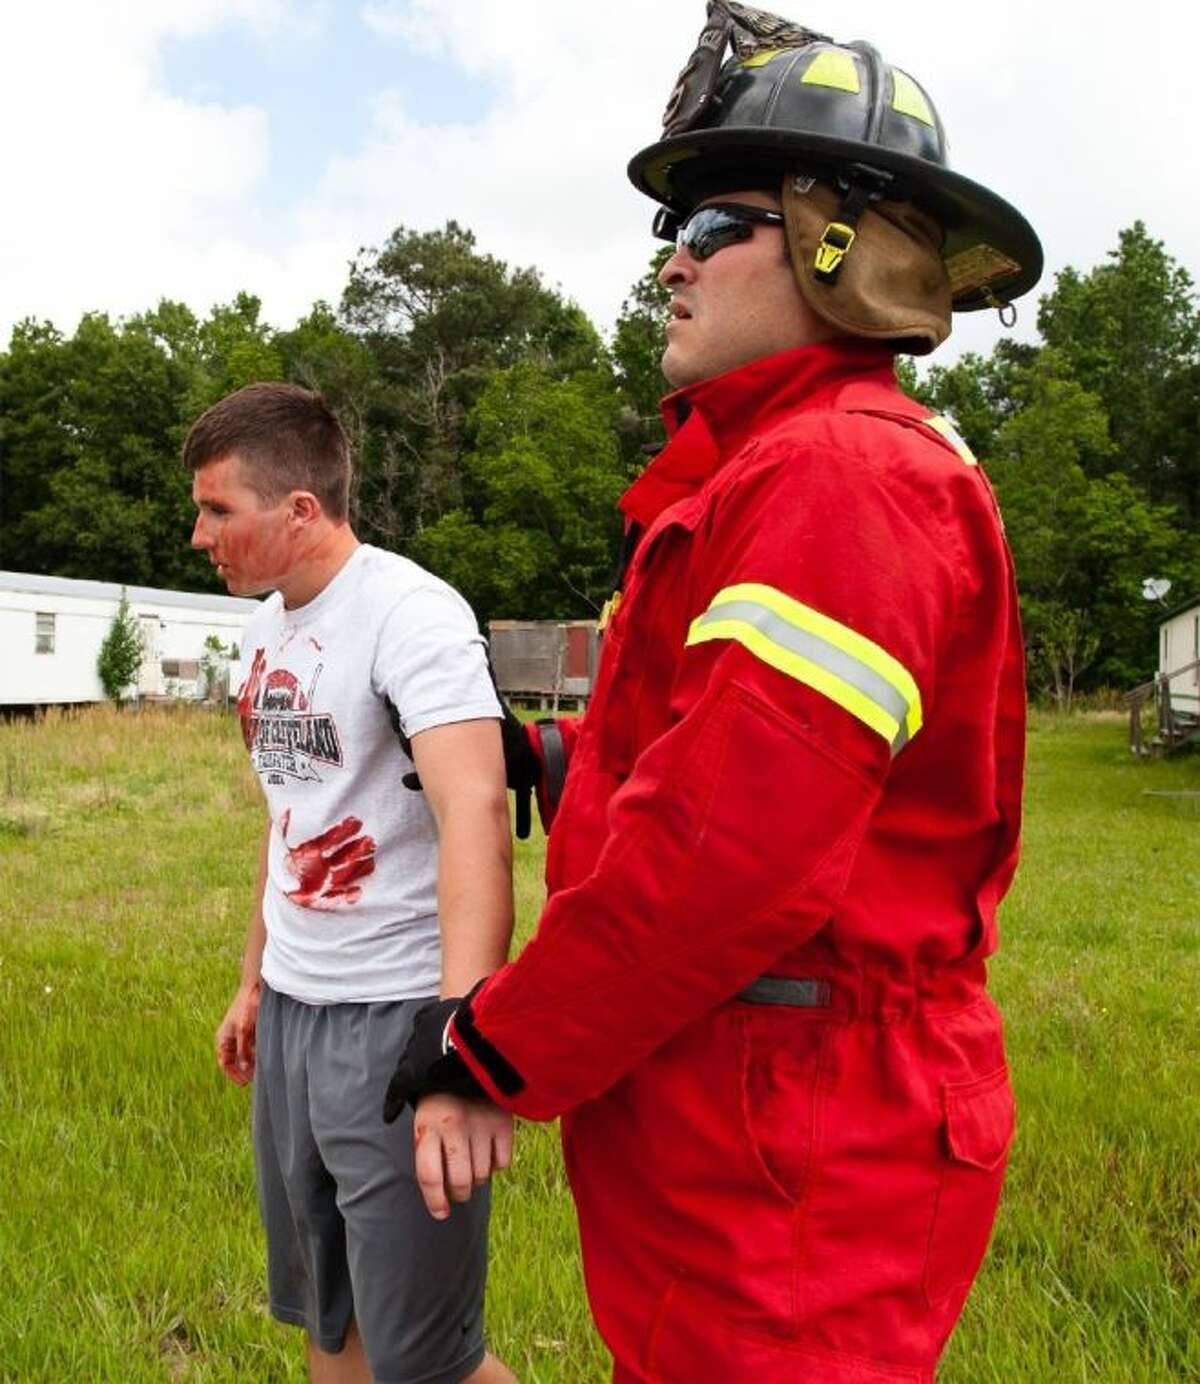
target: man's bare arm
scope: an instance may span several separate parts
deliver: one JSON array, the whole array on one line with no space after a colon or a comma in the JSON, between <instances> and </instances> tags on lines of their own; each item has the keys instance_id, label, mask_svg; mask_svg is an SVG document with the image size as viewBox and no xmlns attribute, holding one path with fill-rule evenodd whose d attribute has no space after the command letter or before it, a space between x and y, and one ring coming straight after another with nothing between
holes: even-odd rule
<instances>
[{"instance_id":1,"label":"man's bare arm","mask_svg":"<svg viewBox=\"0 0 1200 1384\"><path fill-rule=\"evenodd\" d=\"M479 980L506 962L512 928L511 845L509 815L499 723L492 720L473 720L433 728L412 737L412 756L439 832L438 901L443 954L441 994L445 996L462 996Z\"/></svg>"},{"instance_id":2,"label":"man's bare arm","mask_svg":"<svg viewBox=\"0 0 1200 1384\"><path fill-rule=\"evenodd\" d=\"M412 738L412 755L439 832L438 900L443 952L441 995L460 996L506 961L512 928L511 845L508 806L499 722L478 720L433 728ZM512 1142L512 1118L489 1103L436 1094L419 1103L414 1122L417 1179L430 1214L439 1220L449 1216L451 1201L463 1202L496 1171L509 1166Z\"/></svg>"},{"instance_id":3,"label":"man's bare arm","mask_svg":"<svg viewBox=\"0 0 1200 1384\"><path fill-rule=\"evenodd\" d=\"M216 1053L218 1064L228 1077L238 1085L247 1085L254 1076L256 1023L261 991L261 967L266 935L262 906L266 882L271 825L269 819L262 838L252 913L243 954L242 972L239 987L216 1033Z\"/></svg>"}]
</instances>

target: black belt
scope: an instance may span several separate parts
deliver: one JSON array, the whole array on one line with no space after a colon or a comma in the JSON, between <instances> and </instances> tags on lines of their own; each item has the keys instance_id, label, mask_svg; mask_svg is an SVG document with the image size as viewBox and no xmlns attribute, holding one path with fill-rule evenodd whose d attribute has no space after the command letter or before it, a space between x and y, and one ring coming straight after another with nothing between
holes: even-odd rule
<instances>
[{"instance_id":1,"label":"black belt","mask_svg":"<svg viewBox=\"0 0 1200 1384\"><path fill-rule=\"evenodd\" d=\"M805 1008L824 1008L829 1006L831 998L831 985L824 980L762 975L733 997L747 1003Z\"/></svg>"}]
</instances>

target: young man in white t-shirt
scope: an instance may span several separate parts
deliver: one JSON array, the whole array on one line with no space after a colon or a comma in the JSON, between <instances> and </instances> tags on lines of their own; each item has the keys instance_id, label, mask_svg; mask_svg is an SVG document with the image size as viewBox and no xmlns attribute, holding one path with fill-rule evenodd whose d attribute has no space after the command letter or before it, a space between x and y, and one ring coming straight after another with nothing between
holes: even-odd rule
<instances>
[{"instance_id":1,"label":"young man in white t-shirt","mask_svg":"<svg viewBox=\"0 0 1200 1384\"><path fill-rule=\"evenodd\" d=\"M436 1145L459 1202L441 1221L428 1219L415 1181L411 1131L385 1126L380 1113L388 1078L422 999L463 993L505 961L511 933L511 852L498 703L474 615L453 589L407 560L358 542L348 522L350 459L347 437L323 398L293 385L258 383L230 395L198 418L183 447L198 512L193 537L234 595L269 595L244 632L239 708L244 736L269 812L240 986L216 1034L217 1062L239 1086L254 1079L254 1138L260 1205L267 1234L271 1313L308 1330L310 1375L316 1381L409 1380L502 1384L515 1378L482 1344L489 1176L509 1163L510 1119L487 1105L444 1096L421 1105L415 1135ZM401 783L416 772L419 792Z\"/></svg>"}]
</instances>

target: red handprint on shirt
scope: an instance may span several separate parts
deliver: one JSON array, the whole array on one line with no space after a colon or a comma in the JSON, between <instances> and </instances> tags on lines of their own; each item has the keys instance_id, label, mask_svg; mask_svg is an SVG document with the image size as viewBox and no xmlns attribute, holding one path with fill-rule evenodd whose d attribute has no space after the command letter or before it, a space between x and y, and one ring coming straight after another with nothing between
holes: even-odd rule
<instances>
[{"instance_id":1,"label":"red handprint on shirt","mask_svg":"<svg viewBox=\"0 0 1200 1384\"><path fill-rule=\"evenodd\" d=\"M374 872L376 843L372 837L359 834L363 824L357 817L349 816L323 833L294 847L288 846L286 837L290 821L290 808L284 814L280 824L286 855L285 863L290 874L297 879L299 888L287 892L287 897L300 906L316 910L330 911L340 906L356 904L361 896L361 887L353 882Z\"/></svg>"}]
</instances>

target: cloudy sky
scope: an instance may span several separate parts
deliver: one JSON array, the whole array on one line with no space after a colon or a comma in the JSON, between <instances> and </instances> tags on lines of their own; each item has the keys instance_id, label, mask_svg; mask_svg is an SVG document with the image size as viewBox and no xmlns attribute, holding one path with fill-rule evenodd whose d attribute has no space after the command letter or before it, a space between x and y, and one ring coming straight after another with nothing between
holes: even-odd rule
<instances>
[{"instance_id":1,"label":"cloudy sky","mask_svg":"<svg viewBox=\"0 0 1200 1384\"><path fill-rule=\"evenodd\" d=\"M244 288L261 296L268 320L287 327L319 297L337 302L355 249L382 242L395 225L432 229L451 217L476 231L481 247L516 264L533 264L607 328L651 251L648 204L624 180L627 157L656 136L665 99L704 21L703 0L287 0L42 0L4 6L0 20L0 122L5 133L6 193L0 225L0 342L23 316L48 318L69 332L84 310L133 313L168 295L203 311ZM1047 250L1048 278L1066 264L1088 269L1116 244L1118 230L1138 218L1200 280L1200 103L1194 93L1200 5L1164 0L1121 7L1119 26L1092 0L1013 0L990 6L940 0L905 7L879 0L779 0L776 9L841 39L867 38L932 92L950 135L952 165L1015 201L1039 230ZM1001 331L992 312L957 318L955 349L988 349ZM1029 299L1016 334L1030 336L1036 307Z\"/></svg>"}]
</instances>

